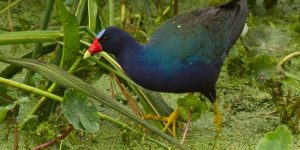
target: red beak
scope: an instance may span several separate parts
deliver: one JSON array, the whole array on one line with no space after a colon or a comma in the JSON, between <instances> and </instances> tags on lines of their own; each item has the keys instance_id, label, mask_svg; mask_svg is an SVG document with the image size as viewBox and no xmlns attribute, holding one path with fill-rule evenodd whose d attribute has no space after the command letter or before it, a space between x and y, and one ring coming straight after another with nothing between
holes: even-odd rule
<instances>
[{"instance_id":1,"label":"red beak","mask_svg":"<svg viewBox=\"0 0 300 150\"><path fill-rule=\"evenodd\" d=\"M92 55L96 53L101 52L103 50L101 45L99 43L97 38L93 40L93 42L88 49L88 50Z\"/></svg>"},{"instance_id":2,"label":"red beak","mask_svg":"<svg viewBox=\"0 0 300 150\"><path fill-rule=\"evenodd\" d=\"M102 47L99 43L97 38L93 40L93 42L88 49L84 55L83 59L84 58L85 59L99 52L103 51Z\"/></svg>"}]
</instances>

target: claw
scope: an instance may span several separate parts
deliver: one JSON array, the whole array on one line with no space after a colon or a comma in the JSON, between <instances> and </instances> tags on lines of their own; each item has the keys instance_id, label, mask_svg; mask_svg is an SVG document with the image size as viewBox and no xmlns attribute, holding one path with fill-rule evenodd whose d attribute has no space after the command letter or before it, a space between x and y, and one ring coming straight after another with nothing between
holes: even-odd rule
<instances>
[{"instance_id":1,"label":"claw","mask_svg":"<svg viewBox=\"0 0 300 150\"><path fill-rule=\"evenodd\" d=\"M172 134L175 138L176 136L176 124L178 117L179 109L177 108L176 110L169 115L167 122L163 130L165 132L170 126L172 123Z\"/></svg>"},{"instance_id":2,"label":"claw","mask_svg":"<svg viewBox=\"0 0 300 150\"><path fill-rule=\"evenodd\" d=\"M179 113L179 109L178 108L167 117L158 116L152 115L146 115L142 118L147 119L151 119L158 120L166 122L165 125L164 129L163 130L164 132L168 130L171 125L172 125L172 130L169 130L175 138L176 136L176 126Z\"/></svg>"}]
</instances>

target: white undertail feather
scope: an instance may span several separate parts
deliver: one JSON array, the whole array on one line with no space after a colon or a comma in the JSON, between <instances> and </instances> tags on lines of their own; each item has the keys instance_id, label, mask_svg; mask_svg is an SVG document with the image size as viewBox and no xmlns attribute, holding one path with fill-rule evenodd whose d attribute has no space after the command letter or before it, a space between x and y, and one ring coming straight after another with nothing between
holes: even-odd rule
<instances>
[{"instance_id":1,"label":"white undertail feather","mask_svg":"<svg viewBox=\"0 0 300 150\"><path fill-rule=\"evenodd\" d=\"M241 34L241 37L245 37L248 31L248 27L246 22L245 24Z\"/></svg>"}]
</instances>

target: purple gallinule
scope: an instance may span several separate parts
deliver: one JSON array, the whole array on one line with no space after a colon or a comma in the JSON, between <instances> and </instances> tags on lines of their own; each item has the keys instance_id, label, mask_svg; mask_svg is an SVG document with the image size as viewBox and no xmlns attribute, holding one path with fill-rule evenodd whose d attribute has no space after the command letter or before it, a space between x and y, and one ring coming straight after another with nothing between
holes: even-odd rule
<instances>
[{"instance_id":1,"label":"purple gallinule","mask_svg":"<svg viewBox=\"0 0 300 150\"><path fill-rule=\"evenodd\" d=\"M109 27L101 31L86 52L84 58L90 57L92 55L103 50L114 55L117 61L121 66L127 75L136 83L145 88L153 91L179 93L188 92L199 92L206 96L212 103L216 101L216 94L215 85L217 80L223 63L229 51L235 42L239 37L244 27L247 15L247 0L234 0L230 2L216 7L212 7L194 10L173 17L164 23L152 36L150 40L147 44L143 45L139 43L130 35L126 32L116 27Z\"/></svg>"}]
</instances>

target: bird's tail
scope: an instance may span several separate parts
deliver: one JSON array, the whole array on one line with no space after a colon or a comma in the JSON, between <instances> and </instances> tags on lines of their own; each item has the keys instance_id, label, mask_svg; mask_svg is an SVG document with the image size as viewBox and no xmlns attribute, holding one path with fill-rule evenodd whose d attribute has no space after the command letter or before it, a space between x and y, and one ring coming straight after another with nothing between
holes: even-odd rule
<instances>
[{"instance_id":1,"label":"bird's tail","mask_svg":"<svg viewBox=\"0 0 300 150\"><path fill-rule=\"evenodd\" d=\"M232 18L232 21L230 25L229 32L231 39L234 40L233 43L237 40L244 28L247 16L247 0L233 0L229 2L218 7L221 9L224 9L230 11L231 13L230 17L228 16L230 18Z\"/></svg>"},{"instance_id":2,"label":"bird's tail","mask_svg":"<svg viewBox=\"0 0 300 150\"><path fill-rule=\"evenodd\" d=\"M223 8L227 8L234 7L234 6L243 4L243 5L247 3L247 0L233 0L229 2L221 5L218 7Z\"/></svg>"}]
</instances>

